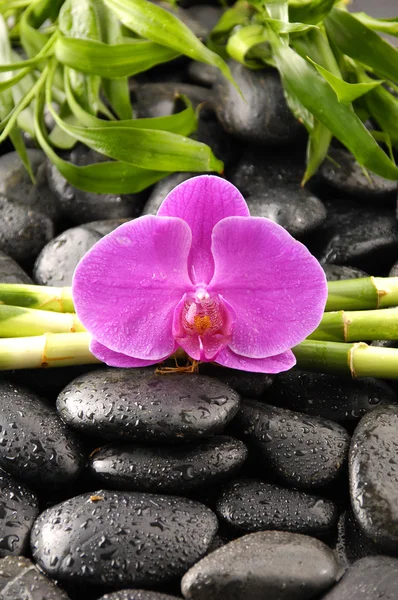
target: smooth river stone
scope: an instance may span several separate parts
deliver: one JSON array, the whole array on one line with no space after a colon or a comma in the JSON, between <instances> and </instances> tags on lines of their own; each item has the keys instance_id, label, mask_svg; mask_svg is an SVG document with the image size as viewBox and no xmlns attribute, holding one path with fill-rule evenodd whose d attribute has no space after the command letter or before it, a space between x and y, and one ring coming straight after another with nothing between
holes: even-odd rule
<instances>
[{"instance_id":1,"label":"smooth river stone","mask_svg":"<svg viewBox=\"0 0 398 600\"><path fill-rule=\"evenodd\" d=\"M214 436L206 441L169 447L161 446L129 445L107 446L92 454L89 465L91 472L101 484L113 489L176 493L183 493L196 488L210 485L235 474L247 459L247 450L242 441L226 436Z\"/></svg>"},{"instance_id":2,"label":"smooth river stone","mask_svg":"<svg viewBox=\"0 0 398 600\"><path fill-rule=\"evenodd\" d=\"M177 596L173 596L159 592L150 591L146 590L135 590L122 590L115 592L110 593L103 596L97 600L178 600Z\"/></svg>"},{"instance_id":3,"label":"smooth river stone","mask_svg":"<svg viewBox=\"0 0 398 600\"><path fill-rule=\"evenodd\" d=\"M249 534L231 542L202 559L184 575L181 586L184 597L189 600L308 600L320 594L338 580L341 569L332 551L324 544L317 539L302 535L286 532L267 531Z\"/></svg>"},{"instance_id":4,"label":"smooth river stone","mask_svg":"<svg viewBox=\"0 0 398 600\"><path fill-rule=\"evenodd\" d=\"M326 275L327 281L335 281L344 279L354 279L358 278L367 277L368 275L367 273L361 270L356 268L343 265L326 264L322 265Z\"/></svg>"},{"instance_id":5,"label":"smooth river stone","mask_svg":"<svg viewBox=\"0 0 398 600\"><path fill-rule=\"evenodd\" d=\"M33 393L22 387L6 382L0 382L0 467L17 478L35 487L39 487L44 485L68 483L76 477L83 467L84 463L84 457L74 433L69 430L59 418L55 410Z\"/></svg>"},{"instance_id":6,"label":"smooth river stone","mask_svg":"<svg viewBox=\"0 0 398 600\"><path fill-rule=\"evenodd\" d=\"M374 556L363 558L354 563L346 572L342 578L326 595L322 597L322 600L396 600L397 596L398 580L398 559L386 556Z\"/></svg>"},{"instance_id":7,"label":"smooth river stone","mask_svg":"<svg viewBox=\"0 0 398 600\"><path fill-rule=\"evenodd\" d=\"M217 513L226 524L239 533L248 533L265 530L277 530L316 536L322 536L331 532L337 523L338 511L336 505L331 501L299 491L284 488L255 479L240 479L227 484L217 502Z\"/></svg>"},{"instance_id":8,"label":"smooth river stone","mask_svg":"<svg viewBox=\"0 0 398 600\"><path fill-rule=\"evenodd\" d=\"M18 264L11 257L7 256L4 252L0 251L0 283L25 284L33 284L32 280Z\"/></svg>"},{"instance_id":9,"label":"smooth river stone","mask_svg":"<svg viewBox=\"0 0 398 600\"><path fill-rule=\"evenodd\" d=\"M65 581L128 587L135 587L156 585L180 576L206 553L217 530L217 519L212 511L200 503L180 497L102 490L74 497L43 512L35 522L31 539L33 556L38 565L51 577Z\"/></svg>"},{"instance_id":10,"label":"smooth river stone","mask_svg":"<svg viewBox=\"0 0 398 600\"><path fill-rule=\"evenodd\" d=\"M143 441L161 441L174 443L199 439L221 433L226 425L237 413L239 406L239 395L226 385L216 379L196 374L170 374L166 376L155 374L154 369L106 369L88 373L74 380L62 391L57 400L57 409L62 419L69 425L75 429L107 438Z\"/></svg>"},{"instance_id":11,"label":"smooth river stone","mask_svg":"<svg viewBox=\"0 0 398 600\"><path fill-rule=\"evenodd\" d=\"M354 514L364 533L384 551L398 552L398 407L393 405L378 406L374 411L365 415L357 426L352 439L349 456L350 494Z\"/></svg>"},{"instance_id":12,"label":"smooth river stone","mask_svg":"<svg viewBox=\"0 0 398 600\"><path fill-rule=\"evenodd\" d=\"M65 592L53 582L43 575L29 559L22 557L9 556L0 560L0 600L70 600Z\"/></svg>"},{"instance_id":13,"label":"smooth river stone","mask_svg":"<svg viewBox=\"0 0 398 600\"><path fill-rule=\"evenodd\" d=\"M240 410L233 424L235 429L242 434L249 444L251 443L259 449L263 460L263 465L259 474L266 469L276 476L282 482L288 485L301 488L311 488L320 487L336 479L340 474L345 463L350 438L346 430L340 425L331 421L249 400L243 400Z\"/></svg>"}]
</instances>

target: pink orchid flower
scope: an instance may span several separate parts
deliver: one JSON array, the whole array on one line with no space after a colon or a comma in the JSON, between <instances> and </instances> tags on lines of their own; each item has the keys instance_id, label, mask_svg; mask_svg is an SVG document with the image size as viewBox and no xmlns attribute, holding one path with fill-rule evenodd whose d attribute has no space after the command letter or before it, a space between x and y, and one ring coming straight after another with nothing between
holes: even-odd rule
<instances>
[{"instance_id":1,"label":"pink orchid flower","mask_svg":"<svg viewBox=\"0 0 398 600\"><path fill-rule=\"evenodd\" d=\"M85 255L75 271L72 290L77 314L92 337L90 348L94 355L109 365L119 367L142 367L163 361L180 347L193 359L200 361L213 361L227 367L258 372L276 373L291 368L296 363L291 348L307 337L318 325L322 317L327 295L325 275L319 264L304 245L294 239L280 226L265 218L250 217L245 200L233 185L219 177L205 175L192 178L177 186L164 200L156 216L144 216L124 224L102 239Z\"/></svg>"}]
</instances>

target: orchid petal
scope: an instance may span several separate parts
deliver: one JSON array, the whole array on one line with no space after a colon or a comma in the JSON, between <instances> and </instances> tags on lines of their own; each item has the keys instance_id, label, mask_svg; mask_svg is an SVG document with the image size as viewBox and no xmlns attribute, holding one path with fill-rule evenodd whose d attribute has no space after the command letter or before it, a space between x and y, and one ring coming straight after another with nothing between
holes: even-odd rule
<instances>
[{"instance_id":1,"label":"orchid petal","mask_svg":"<svg viewBox=\"0 0 398 600\"><path fill-rule=\"evenodd\" d=\"M249 212L246 202L236 187L227 181L216 176L205 175L192 178L182 183L172 190L165 199L159 209L158 216L179 217L188 223L192 233L192 246L188 261L189 274L194 284L207 284L211 280L214 270L214 263L211 251L211 237L214 226L221 220L227 217L234 216L249 217Z\"/></svg>"},{"instance_id":2,"label":"orchid petal","mask_svg":"<svg viewBox=\"0 0 398 600\"><path fill-rule=\"evenodd\" d=\"M191 233L187 224L181 219L166 217L145 216L124 224L102 239L85 255L76 268L72 285L73 299L78 316L95 340L116 352L147 361L159 361L173 352L175 344L172 332L172 324L174 309L185 292L194 289L188 275L187 261L191 243Z\"/></svg>"},{"instance_id":3,"label":"orchid petal","mask_svg":"<svg viewBox=\"0 0 398 600\"><path fill-rule=\"evenodd\" d=\"M296 364L296 360L294 354L289 350L283 353L265 358L250 358L238 355L228 348L226 348L217 355L216 362L226 367L253 372L270 373L277 373L288 370Z\"/></svg>"},{"instance_id":4,"label":"orchid petal","mask_svg":"<svg viewBox=\"0 0 398 600\"><path fill-rule=\"evenodd\" d=\"M274 222L264 218L229 217L218 223L213 230L212 250L215 263L214 276L208 287L208 293L220 293L235 311L235 319L230 349L238 355L254 358L264 358L283 353L305 339L318 325L322 317L327 295L326 279L323 269L304 245L292 238L288 232Z\"/></svg>"},{"instance_id":5,"label":"orchid petal","mask_svg":"<svg viewBox=\"0 0 398 600\"><path fill-rule=\"evenodd\" d=\"M90 350L94 356L109 366L114 367L126 368L135 367L146 367L166 360L168 356L156 361L152 360L145 360L139 359L111 350L96 340L92 339L89 346Z\"/></svg>"}]
</instances>

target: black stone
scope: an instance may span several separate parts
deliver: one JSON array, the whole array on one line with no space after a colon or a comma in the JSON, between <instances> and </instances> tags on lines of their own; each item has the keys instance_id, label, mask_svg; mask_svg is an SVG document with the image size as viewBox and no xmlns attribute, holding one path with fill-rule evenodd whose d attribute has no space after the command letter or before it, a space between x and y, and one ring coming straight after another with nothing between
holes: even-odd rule
<instances>
[{"instance_id":1,"label":"black stone","mask_svg":"<svg viewBox=\"0 0 398 600\"><path fill-rule=\"evenodd\" d=\"M389 180L369 172L365 175L363 168L357 163L353 155L344 149L330 147L328 153L334 162L329 160L325 160L319 171L319 175L331 186L340 191L354 196L358 196L361 200L366 199L378 201L382 199L388 199L395 200L398 191L397 182Z\"/></svg>"},{"instance_id":2,"label":"black stone","mask_svg":"<svg viewBox=\"0 0 398 600\"><path fill-rule=\"evenodd\" d=\"M195 173L174 173L157 183L154 187L143 210L143 215L156 215L157 212L161 204L166 197L176 186L192 177L198 175Z\"/></svg>"},{"instance_id":3,"label":"black stone","mask_svg":"<svg viewBox=\"0 0 398 600\"><path fill-rule=\"evenodd\" d=\"M340 575L340 568L331 550L317 539L302 535L286 532L267 531L249 534L231 542L204 558L187 572L182 579L182 590L184 597L188 600L262 600L266 598L270 600L308 600L320 594L337 581Z\"/></svg>"},{"instance_id":4,"label":"black stone","mask_svg":"<svg viewBox=\"0 0 398 600\"><path fill-rule=\"evenodd\" d=\"M178 94L187 96L195 108L200 104L204 104L209 110L213 110L214 98L212 91L205 87L184 83L177 82L155 83L145 83L139 85L133 81L131 89L132 99L136 117L141 118L165 116L173 114L176 108L176 97ZM204 106L200 109L203 113Z\"/></svg>"},{"instance_id":5,"label":"black stone","mask_svg":"<svg viewBox=\"0 0 398 600\"><path fill-rule=\"evenodd\" d=\"M145 590L119 590L121 591L113 592L100 597L98 600L178 600L176 596L171 596L160 592L156 592Z\"/></svg>"},{"instance_id":6,"label":"black stone","mask_svg":"<svg viewBox=\"0 0 398 600\"><path fill-rule=\"evenodd\" d=\"M304 488L320 487L336 479L341 472L348 450L349 436L346 430L338 424L331 421L275 407L249 400L244 400L234 423L236 430L241 433L248 442L259 448L264 462L262 471L266 468L282 482L295 487Z\"/></svg>"},{"instance_id":7,"label":"black stone","mask_svg":"<svg viewBox=\"0 0 398 600\"><path fill-rule=\"evenodd\" d=\"M341 265L327 264L322 265L326 275L327 281L333 281L366 277L369 275L367 273L359 269L347 266Z\"/></svg>"},{"instance_id":8,"label":"black stone","mask_svg":"<svg viewBox=\"0 0 398 600\"><path fill-rule=\"evenodd\" d=\"M354 516L351 509L347 509L340 515L337 526L337 536L333 548L342 564L348 565L357 560L366 556L378 555L380 551L375 543L365 536Z\"/></svg>"},{"instance_id":9,"label":"black stone","mask_svg":"<svg viewBox=\"0 0 398 600\"><path fill-rule=\"evenodd\" d=\"M0 596L1 600L70 600L65 592L53 582L43 575L29 559L22 557L9 556L0 560Z\"/></svg>"},{"instance_id":10,"label":"black stone","mask_svg":"<svg viewBox=\"0 0 398 600\"><path fill-rule=\"evenodd\" d=\"M264 373L259 373L221 367L213 363L203 363L201 366L201 373L204 374L215 377L237 391L241 396L252 397L262 396L269 389L275 376Z\"/></svg>"},{"instance_id":11,"label":"black stone","mask_svg":"<svg viewBox=\"0 0 398 600\"><path fill-rule=\"evenodd\" d=\"M54 236L54 225L50 218L41 213L29 209L0 196L0 250L22 265L31 265L41 250Z\"/></svg>"},{"instance_id":12,"label":"black stone","mask_svg":"<svg viewBox=\"0 0 398 600\"><path fill-rule=\"evenodd\" d=\"M101 220L85 223L84 227L90 230L94 231L102 236L104 236L110 233L120 226L129 221L131 219L104 219L106 220Z\"/></svg>"},{"instance_id":13,"label":"black stone","mask_svg":"<svg viewBox=\"0 0 398 600\"><path fill-rule=\"evenodd\" d=\"M52 484L61 484L69 482L75 478L83 466L84 460L79 444L74 435L62 422L54 410L44 402L35 394L22 387L3 381L0 386L0 467L12 475L34 487Z\"/></svg>"},{"instance_id":14,"label":"black stone","mask_svg":"<svg viewBox=\"0 0 398 600\"><path fill-rule=\"evenodd\" d=\"M129 218L138 216L142 209L143 201L139 195L135 194L122 195L114 194L100 194L80 190L71 185L61 174L55 166L48 162L48 182L54 198L56 198L60 213L72 223L80 224L95 220ZM82 145L77 145L70 153L68 157L69 162L78 166L84 166L104 161L106 157Z\"/></svg>"},{"instance_id":15,"label":"black stone","mask_svg":"<svg viewBox=\"0 0 398 600\"><path fill-rule=\"evenodd\" d=\"M4 252L0 251L0 283L25 284L33 284L32 280L18 264L11 257L7 256Z\"/></svg>"},{"instance_id":16,"label":"black stone","mask_svg":"<svg viewBox=\"0 0 398 600\"><path fill-rule=\"evenodd\" d=\"M36 521L32 533L32 548L33 556L39 566L50 576L60 580L126 587L156 585L180 576L206 552L217 530L217 520L212 511L200 503L179 497L129 492L115 492L101 490L72 498L43 512Z\"/></svg>"},{"instance_id":17,"label":"black stone","mask_svg":"<svg viewBox=\"0 0 398 600\"><path fill-rule=\"evenodd\" d=\"M398 407L391 405L377 407L374 411L365 415L357 426L352 439L349 456L350 486L351 500L354 513L364 533L386 551L398 552L398 520L397 516L398 494L398 438L397 434L398 422Z\"/></svg>"},{"instance_id":18,"label":"black stone","mask_svg":"<svg viewBox=\"0 0 398 600\"><path fill-rule=\"evenodd\" d=\"M317 537L330 533L336 527L338 514L336 505L331 501L299 491L284 488L255 479L244 479L234 481L226 485L217 503L217 514L226 524L239 533L249 533L257 531L270 530L286 531L310 535Z\"/></svg>"},{"instance_id":19,"label":"black stone","mask_svg":"<svg viewBox=\"0 0 398 600\"><path fill-rule=\"evenodd\" d=\"M236 61L228 61L233 78L241 90L241 94L221 73L217 73L217 80L213 88L216 95L216 110L219 119L226 131L246 141L268 145L282 145L293 144L302 133L303 128L293 116L286 104L282 85L277 71L273 69L251 70Z\"/></svg>"},{"instance_id":20,"label":"black stone","mask_svg":"<svg viewBox=\"0 0 398 600\"><path fill-rule=\"evenodd\" d=\"M45 246L36 260L33 274L35 282L40 285L61 286L67 286L71 285L74 271L78 263L86 253L102 236L94 230L80 226L65 231L53 239Z\"/></svg>"},{"instance_id":21,"label":"black stone","mask_svg":"<svg viewBox=\"0 0 398 600\"><path fill-rule=\"evenodd\" d=\"M365 414L381 404L397 403L398 399L394 390L384 381L371 378L354 379L350 377L338 376L325 373L313 373L294 369L277 376L268 392L267 399L274 404L296 411L300 411L313 416L317 416L344 424L355 423Z\"/></svg>"},{"instance_id":22,"label":"black stone","mask_svg":"<svg viewBox=\"0 0 398 600\"><path fill-rule=\"evenodd\" d=\"M81 376L68 385L58 397L57 408L62 419L73 428L92 434L119 440L126 439L141 441L161 441L173 443L198 439L222 432L225 426L235 415L239 406L239 395L227 386L215 379L199 375L172 374L165 376L155 374L153 369L136 369L106 369Z\"/></svg>"},{"instance_id":23,"label":"black stone","mask_svg":"<svg viewBox=\"0 0 398 600\"><path fill-rule=\"evenodd\" d=\"M32 527L33 523L39 512L38 501L36 495L23 485L17 482L4 472L0 472L0 558L9 555L20 555L25 553L29 544L30 531Z\"/></svg>"},{"instance_id":24,"label":"black stone","mask_svg":"<svg viewBox=\"0 0 398 600\"><path fill-rule=\"evenodd\" d=\"M203 29L205 30L205 38L216 25L223 13L223 10L221 6L212 6L208 4L198 4L191 7L186 10L186 11L191 18L195 21L201 24Z\"/></svg>"},{"instance_id":25,"label":"black stone","mask_svg":"<svg viewBox=\"0 0 398 600\"><path fill-rule=\"evenodd\" d=\"M396 262L395 262L391 268L389 273L388 274L389 277L397 277L398 275L398 261Z\"/></svg>"},{"instance_id":26,"label":"black stone","mask_svg":"<svg viewBox=\"0 0 398 600\"><path fill-rule=\"evenodd\" d=\"M197 61L192 61L188 66L188 75L193 82L200 85L210 87L216 82L218 75L218 71L217 67L204 63Z\"/></svg>"},{"instance_id":27,"label":"black stone","mask_svg":"<svg viewBox=\"0 0 398 600\"><path fill-rule=\"evenodd\" d=\"M201 487L217 483L221 480L234 475L244 463L247 457L247 450L242 441L225 436L215 436L207 440L193 444L185 444L181 446L164 447L137 445L126 445L108 446L91 455L90 466L91 473L103 484L112 489L133 490L155 492L182 493Z\"/></svg>"},{"instance_id":28,"label":"black stone","mask_svg":"<svg viewBox=\"0 0 398 600\"><path fill-rule=\"evenodd\" d=\"M322 597L322 600L392 600L396 600L397 596L398 578L398 559L385 556L374 556L360 559L349 568L336 586Z\"/></svg>"}]
</instances>

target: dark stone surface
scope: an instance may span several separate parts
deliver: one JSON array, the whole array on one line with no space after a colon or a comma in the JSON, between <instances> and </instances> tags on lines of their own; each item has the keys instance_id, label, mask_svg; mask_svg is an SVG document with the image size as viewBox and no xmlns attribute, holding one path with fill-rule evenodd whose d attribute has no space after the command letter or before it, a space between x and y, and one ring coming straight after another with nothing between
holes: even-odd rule
<instances>
[{"instance_id":1,"label":"dark stone surface","mask_svg":"<svg viewBox=\"0 0 398 600\"><path fill-rule=\"evenodd\" d=\"M177 596L171 596L167 594L145 590L123 590L107 594L97 600L177 600Z\"/></svg>"},{"instance_id":2,"label":"dark stone surface","mask_svg":"<svg viewBox=\"0 0 398 600\"><path fill-rule=\"evenodd\" d=\"M303 133L303 129L287 107L278 73L275 69L250 70L238 62L230 60L229 64L233 78L241 90L242 94L219 72L214 87L216 98L216 108L218 117L226 131L248 142L270 145L283 145L292 144Z\"/></svg>"},{"instance_id":3,"label":"dark stone surface","mask_svg":"<svg viewBox=\"0 0 398 600\"><path fill-rule=\"evenodd\" d=\"M326 275L327 281L334 281L346 279L354 279L368 276L367 273L359 269L347 266L341 265L327 264L322 265Z\"/></svg>"},{"instance_id":4,"label":"dark stone surface","mask_svg":"<svg viewBox=\"0 0 398 600\"><path fill-rule=\"evenodd\" d=\"M244 463L247 457L247 450L242 441L226 436L215 436L202 442L169 447L154 447L142 445L110 445L100 449L91 456L90 463L90 471L100 483L112 489L175 493L181 494L199 487L209 486L234 475Z\"/></svg>"},{"instance_id":5,"label":"dark stone surface","mask_svg":"<svg viewBox=\"0 0 398 600\"><path fill-rule=\"evenodd\" d=\"M377 407L374 411L365 415L357 426L352 439L349 456L350 485L351 501L355 516L365 534L379 545L382 550L398 552L398 505L397 501L398 479L398 438L397 434L398 424L398 407L391 405Z\"/></svg>"},{"instance_id":6,"label":"dark stone surface","mask_svg":"<svg viewBox=\"0 0 398 600\"><path fill-rule=\"evenodd\" d=\"M53 582L43 575L29 559L21 557L8 556L0 560L0 596L1 600L70 600L65 592Z\"/></svg>"},{"instance_id":7,"label":"dark stone surface","mask_svg":"<svg viewBox=\"0 0 398 600\"><path fill-rule=\"evenodd\" d=\"M7 256L4 252L0 251L0 283L25 284L33 284L32 280L18 264L11 257Z\"/></svg>"},{"instance_id":8,"label":"dark stone surface","mask_svg":"<svg viewBox=\"0 0 398 600\"><path fill-rule=\"evenodd\" d=\"M264 373L258 373L233 369L225 368L215 364L216 363L206 363L201 366L201 373L215 377L237 391L240 395L248 397L253 397L262 396L272 384L274 377L275 376Z\"/></svg>"},{"instance_id":9,"label":"dark stone surface","mask_svg":"<svg viewBox=\"0 0 398 600\"><path fill-rule=\"evenodd\" d=\"M336 506L333 502L316 496L266 483L258 479L240 479L227 484L217 503L217 515L232 529L241 533L249 533L257 531L270 530L289 531L319 537L331 532L337 524L338 511Z\"/></svg>"},{"instance_id":10,"label":"dark stone surface","mask_svg":"<svg viewBox=\"0 0 398 600\"><path fill-rule=\"evenodd\" d=\"M35 494L23 485L17 482L4 472L0 472L0 557L2 558L8 555L20 555L25 553L29 544L30 531L32 527L33 523L39 512L38 500Z\"/></svg>"},{"instance_id":11,"label":"dark stone surface","mask_svg":"<svg viewBox=\"0 0 398 600\"><path fill-rule=\"evenodd\" d=\"M101 239L102 235L93 230L83 226L79 226L65 231L53 239L45 246L36 260L33 274L35 282L40 285L61 286L67 286L71 285L74 271L79 261L94 244Z\"/></svg>"},{"instance_id":12,"label":"dark stone surface","mask_svg":"<svg viewBox=\"0 0 398 600\"><path fill-rule=\"evenodd\" d=\"M368 556L378 555L380 551L374 542L364 535L350 508L341 513L338 521L337 528L338 533L335 542L332 546L342 564L348 565L361 558Z\"/></svg>"},{"instance_id":13,"label":"dark stone surface","mask_svg":"<svg viewBox=\"0 0 398 600\"><path fill-rule=\"evenodd\" d=\"M349 435L343 427L331 421L275 407L250 400L244 400L233 425L249 444L253 444L260 450L263 460L263 469L267 469L282 482L293 487L306 488L320 487L336 479L341 472L348 451Z\"/></svg>"},{"instance_id":14,"label":"dark stone surface","mask_svg":"<svg viewBox=\"0 0 398 600\"><path fill-rule=\"evenodd\" d=\"M192 79L193 83L204 86L211 87L216 82L218 75L218 69L211 65L197 61L192 61L188 66L188 76Z\"/></svg>"},{"instance_id":15,"label":"dark stone surface","mask_svg":"<svg viewBox=\"0 0 398 600\"><path fill-rule=\"evenodd\" d=\"M174 187L198 174L195 173L174 173L157 183L154 187L143 210L143 215L156 215L157 212L161 204L165 198Z\"/></svg>"},{"instance_id":16,"label":"dark stone surface","mask_svg":"<svg viewBox=\"0 0 398 600\"><path fill-rule=\"evenodd\" d=\"M227 386L215 379L198 375L174 374L166 376L155 374L153 369L104 369L80 377L67 386L59 396L57 402L57 409L62 419L72 427L84 432L108 438L144 441L159 441L176 443L198 439L222 432L225 426L235 415L239 406L239 395Z\"/></svg>"},{"instance_id":17,"label":"dark stone surface","mask_svg":"<svg viewBox=\"0 0 398 600\"><path fill-rule=\"evenodd\" d=\"M188 600L257 600L271 599L308 600L318 595L332 585L340 577L340 568L331 550L317 539L293 533L269 531L253 533L233 541L205 557L185 574L182 580L182 589L184 597Z\"/></svg>"},{"instance_id":18,"label":"dark stone surface","mask_svg":"<svg viewBox=\"0 0 398 600\"><path fill-rule=\"evenodd\" d=\"M22 387L3 381L0 386L0 468L36 488L46 485L58 485L69 482L75 478L83 466L84 460L79 443L74 435L62 422L54 410L44 402L35 394Z\"/></svg>"},{"instance_id":19,"label":"dark stone surface","mask_svg":"<svg viewBox=\"0 0 398 600\"><path fill-rule=\"evenodd\" d=\"M364 378L356 379L323 373L314 373L293 369L276 377L272 386L269 390L267 397L271 403L296 411L300 411L313 416L317 416L344 424L355 423L365 414L381 404L397 403L398 399L395 391L384 381L371 378Z\"/></svg>"},{"instance_id":20,"label":"dark stone surface","mask_svg":"<svg viewBox=\"0 0 398 600\"><path fill-rule=\"evenodd\" d=\"M131 87L132 100L137 118L157 117L170 115L175 112L176 102L176 95L181 94L186 95L190 100L195 108L200 104L205 103L205 106L212 109L214 102L214 97L212 91L204 87L190 84L177 82L155 83L146 83L138 85L133 81Z\"/></svg>"},{"instance_id":21,"label":"dark stone surface","mask_svg":"<svg viewBox=\"0 0 398 600\"><path fill-rule=\"evenodd\" d=\"M394 600L397 598L398 576L398 559L385 556L374 556L360 559L349 568L337 585L322 598L322 600Z\"/></svg>"},{"instance_id":22,"label":"dark stone surface","mask_svg":"<svg viewBox=\"0 0 398 600\"><path fill-rule=\"evenodd\" d=\"M34 559L47 574L59 580L127 587L156 585L180 576L206 552L217 529L217 519L210 509L199 503L179 497L129 492L117 492L101 490L72 498L43 512L36 521L32 533L32 550Z\"/></svg>"}]
</instances>

